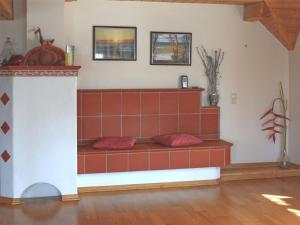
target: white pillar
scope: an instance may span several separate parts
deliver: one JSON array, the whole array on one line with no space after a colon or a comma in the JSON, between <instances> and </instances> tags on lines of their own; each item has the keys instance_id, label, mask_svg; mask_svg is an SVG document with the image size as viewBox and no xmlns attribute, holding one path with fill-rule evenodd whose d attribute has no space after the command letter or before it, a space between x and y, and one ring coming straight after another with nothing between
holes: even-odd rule
<instances>
[{"instance_id":1,"label":"white pillar","mask_svg":"<svg viewBox=\"0 0 300 225\"><path fill-rule=\"evenodd\" d=\"M6 163L1 157L0 168L1 174L0 179L1 186L0 196L10 198L16 199L20 198L24 190L30 186L37 183L48 183L55 186L59 190L63 196L77 195L77 146L76 135L77 131L76 124L76 96L78 67L58 67L54 70L52 69L56 67L25 67L14 67L11 69L0 68L0 98L3 93L7 93L10 100L6 105L0 102L1 121L1 125L6 121L10 128L6 135L1 130L0 139L0 155L3 151L7 150L11 157Z\"/></svg>"}]
</instances>

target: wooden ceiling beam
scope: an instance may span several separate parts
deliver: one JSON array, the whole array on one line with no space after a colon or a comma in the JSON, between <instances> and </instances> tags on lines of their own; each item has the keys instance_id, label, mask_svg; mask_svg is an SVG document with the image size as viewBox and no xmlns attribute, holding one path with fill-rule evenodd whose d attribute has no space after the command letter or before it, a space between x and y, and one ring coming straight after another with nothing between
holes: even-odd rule
<instances>
[{"instance_id":1,"label":"wooden ceiling beam","mask_svg":"<svg viewBox=\"0 0 300 225\"><path fill-rule=\"evenodd\" d=\"M245 5L244 10L244 20L247 21L258 21L263 18L267 16L270 12L267 6L264 2L261 2L257 3L249 4Z\"/></svg>"},{"instance_id":2,"label":"wooden ceiling beam","mask_svg":"<svg viewBox=\"0 0 300 225\"><path fill-rule=\"evenodd\" d=\"M265 0L116 0L119 1L132 1L149 2L160 2L177 3L200 3L217 4L232 4L237 5L246 4L250 4L255 3L262 2Z\"/></svg>"},{"instance_id":3,"label":"wooden ceiling beam","mask_svg":"<svg viewBox=\"0 0 300 225\"><path fill-rule=\"evenodd\" d=\"M12 20L13 18L13 0L0 0L0 19L3 20Z\"/></svg>"},{"instance_id":4,"label":"wooden ceiling beam","mask_svg":"<svg viewBox=\"0 0 300 225\"><path fill-rule=\"evenodd\" d=\"M298 18L300 15L300 0L264 0L270 12L269 17L265 17L260 20L265 27L272 33L276 36L279 41L289 50L294 50L296 45L297 39L300 29L300 21ZM295 18L297 22L296 24L292 24ZM293 27L293 31L290 31L291 26Z\"/></svg>"},{"instance_id":5,"label":"wooden ceiling beam","mask_svg":"<svg viewBox=\"0 0 300 225\"><path fill-rule=\"evenodd\" d=\"M243 5L245 6L244 15L244 21L260 21L281 43L289 50L293 50L295 46L300 29L300 0L117 0L120 1L129 1L152 2L157 2L180 3L200 3L223 4L230 4Z\"/></svg>"},{"instance_id":6,"label":"wooden ceiling beam","mask_svg":"<svg viewBox=\"0 0 300 225\"><path fill-rule=\"evenodd\" d=\"M201 3L220 4L224 4L245 5L244 16L244 21L259 21L289 50L294 50L296 43L300 30L300 0L116 0L119 1L129 1L152 2L186 3ZM13 0L0 0L0 20L9 20L13 19ZM76 1L78 0L65 0L67 2Z\"/></svg>"}]
</instances>

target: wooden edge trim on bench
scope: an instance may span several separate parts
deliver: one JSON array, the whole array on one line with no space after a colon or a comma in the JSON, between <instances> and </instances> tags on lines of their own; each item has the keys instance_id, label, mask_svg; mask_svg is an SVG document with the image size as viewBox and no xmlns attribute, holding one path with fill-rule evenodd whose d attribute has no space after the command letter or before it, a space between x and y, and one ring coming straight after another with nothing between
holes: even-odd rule
<instances>
[{"instance_id":1,"label":"wooden edge trim on bench","mask_svg":"<svg viewBox=\"0 0 300 225\"><path fill-rule=\"evenodd\" d=\"M21 203L21 199L19 198L14 198L4 197L0 197L0 205L14 205L12 206L16 205L20 205Z\"/></svg>"},{"instance_id":2,"label":"wooden edge trim on bench","mask_svg":"<svg viewBox=\"0 0 300 225\"><path fill-rule=\"evenodd\" d=\"M263 162L259 163L239 163L231 164L223 168L223 169L244 168L262 167L278 166L279 164L279 162Z\"/></svg>"},{"instance_id":3,"label":"wooden edge trim on bench","mask_svg":"<svg viewBox=\"0 0 300 225\"><path fill-rule=\"evenodd\" d=\"M128 191L133 190L148 190L155 189L176 188L184 188L202 186L208 186L215 185L219 184L219 179L215 180L211 180L195 181L175 182L160 183L146 184L138 184L124 185L104 186L86 187L82 187L78 188L79 195L80 194L88 193L107 192Z\"/></svg>"},{"instance_id":4,"label":"wooden edge trim on bench","mask_svg":"<svg viewBox=\"0 0 300 225\"><path fill-rule=\"evenodd\" d=\"M62 195L62 198L61 198L63 202L64 202L79 201L80 199L78 194L74 194L70 195Z\"/></svg>"},{"instance_id":5,"label":"wooden edge trim on bench","mask_svg":"<svg viewBox=\"0 0 300 225\"><path fill-rule=\"evenodd\" d=\"M300 165L295 164L293 163L289 163L289 167L286 169L280 169L279 162L267 162L265 163L251 163L233 164L225 167L221 169L221 177L220 182L224 182L244 180L263 179L278 178L289 177L300 176Z\"/></svg>"}]
</instances>

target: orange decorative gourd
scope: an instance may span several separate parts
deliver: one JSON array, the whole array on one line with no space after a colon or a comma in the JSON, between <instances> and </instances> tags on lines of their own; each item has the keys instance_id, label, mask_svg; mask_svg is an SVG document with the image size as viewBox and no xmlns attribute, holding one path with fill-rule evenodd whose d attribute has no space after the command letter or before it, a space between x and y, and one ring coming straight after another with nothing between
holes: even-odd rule
<instances>
[{"instance_id":1,"label":"orange decorative gourd","mask_svg":"<svg viewBox=\"0 0 300 225\"><path fill-rule=\"evenodd\" d=\"M41 45L41 46L34 48L27 53L24 58L24 60L22 64L26 66L64 66L65 64L65 54L64 50L53 45L54 41L54 39L48 40L44 40L41 31L39 27L35 32L35 34L39 34L39 38Z\"/></svg>"}]
</instances>

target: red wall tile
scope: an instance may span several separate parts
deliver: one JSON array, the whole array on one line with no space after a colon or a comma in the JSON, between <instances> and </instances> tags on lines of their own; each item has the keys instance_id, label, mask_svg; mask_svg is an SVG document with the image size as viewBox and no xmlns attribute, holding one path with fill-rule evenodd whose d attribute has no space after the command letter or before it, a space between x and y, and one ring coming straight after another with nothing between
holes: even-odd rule
<instances>
[{"instance_id":1,"label":"red wall tile","mask_svg":"<svg viewBox=\"0 0 300 225\"><path fill-rule=\"evenodd\" d=\"M141 102L140 93L123 93L122 112L123 115L136 115L140 114L141 110Z\"/></svg>"},{"instance_id":2,"label":"red wall tile","mask_svg":"<svg viewBox=\"0 0 300 225\"><path fill-rule=\"evenodd\" d=\"M124 116L122 122L122 136L139 137L140 137L140 117L138 116Z\"/></svg>"},{"instance_id":3,"label":"red wall tile","mask_svg":"<svg viewBox=\"0 0 300 225\"><path fill-rule=\"evenodd\" d=\"M224 167L225 163L225 154L224 149L214 149L210 151L210 166L213 167Z\"/></svg>"},{"instance_id":4,"label":"red wall tile","mask_svg":"<svg viewBox=\"0 0 300 225\"><path fill-rule=\"evenodd\" d=\"M119 154L107 155L107 172L124 172L128 171L128 158L129 158L127 153L123 154Z\"/></svg>"},{"instance_id":5,"label":"red wall tile","mask_svg":"<svg viewBox=\"0 0 300 225\"><path fill-rule=\"evenodd\" d=\"M77 140L81 140L82 138L82 118L77 118Z\"/></svg>"},{"instance_id":6,"label":"red wall tile","mask_svg":"<svg viewBox=\"0 0 300 225\"><path fill-rule=\"evenodd\" d=\"M182 151L170 152L170 168L172 169L189 168L189 152L187 149L186 151Z\"/></svg>"},{"instance_id":7,"label":"red wall tile","mask_svg":"<svg viewBox=\"0 0 300 225\"><path fill-rule=\"evenodd\" d=\"M102 117L102 136L121 136L121 117L119 116L113 116L109 117Z\"/></svg>"},{"instance_id":8,"label":"red wall tile","mask_svg":"<svg viewBox=\"0 0 300 225\"><path fill-rule=\"evenodd\" d=\"M157 93L142 93L141 96L141 106L142 114L158 114L159 112L159 94Z\"/></svg>"},{"instance_id":9,"label":"red wall tile","mask_svg":"<svg viewBox=\"0 0 300 225\"><path fill-rule=\"evenodd\" d=\"M82 116L82 95L83 94L79 93L77 95L77 116Z\"/></svg>"},{"instance_id":10,"label":"red wall tile","mask_svg":"<svg viewBox=\"0 0 300 225\"><path fill-rule=\"evenodd\" d=\"M226 146L225 155L225 166L232 164L231 163L231 148L229 145L227 148Z\"/></svg>"},{"instance_id":11,"label":"red wall tile","mask_svg":"<svg viewBox=\"0 0 300 225\"><path fill-rule=\"evenodd\" d=\"M200 104L200 93L198 92L190 92L186 93L180 93L179 96L179 112L182 113L197 113L199 112Z\"/></svg>"},{"instance_id":12,"label":"red wall tile","mask_svg":"<svg viewBox=\"0 0 300 225\"><path fill-rule=\"evenodd\" d=\"M77 168L78 174L84 174L85 172L84 168L85 166L84 160L84 156L82 155L78 155L77 158Z\"/></svg>"},{"instance_id":13,"label":"red wall tile","mask_svg":"<svg viewBox=\"0 0 300 225\"><path fill-rule=\"evenodd\" d=\"M192 134L194 135L198 135L199 133L199 115L179 115L179 132Z\"/></svg>"},{"instance_id":14,"label":"red wall tile","mask_svg":"<svg viewBox=\"0 0 300 225\"><path fill-rule=\"evenodd\" d=\"M193 168L209 167L209 151L205 150L191 150L190 153L190 167Z\"/></svg>"},{"instance_id":15,"label":"red wall tile","mask_svg":"<svg viewBox=\"0 0 300 225\"><path fill-rule=\"evenodd\" d=\"M201 134L205 135L212 134L219 134L219 115L217 114L202 114L201 123Z\"/></svg>"},{"instance_id":16,"label":"red wall tile","mask_svg":"<svg viewBox=\"0 0 300 225\"><path fill-rule=\"evenodd\" d=\"M155 136L158 135L159 131L159 117L157 116L142 116L141 121L141 137L146 138L150 138Z\"/></svg>"},{"instance_id":17,"label":"red wall tile","mask_svg":"<svg viewBox=\"0 0 300 225\"><path fill-rule=\"evenodd\" d=\"M85 172L88 173L102 173L106 172L106 155L86 155L85 158Z\"/></svg>"},{"instance_id":18,"label":"red wall tile","mask_svg":"<svg viewBox=\"0 0 300 225\"><path fill-rule=\"evenodd\" d=\"M150 155L150 169L153 170L158 170L169 169L169 152L167 151L163 152L151 152Z\"/></svg>"},{"instance_id":19,"label":"red wall tile","mask_svg":"<svg viewBox=\"0 0 300 225\"><path fill-rule=\"evenodd\" d=\"M219 134L209 134L207 135L200 135L200 137L204 140L219 140L220 139Z\"/></svg>"},{"instance_id":20,"label":"red wall tile","mask_svg":"<svg viewBox=\"0 0 300 225\"><path fill-rule=\"evenodd\" d=\"M160 118L160 134L163 134L174 133L178 132L178 116L172 115L161 115Z\"/></svg>"},{"instance_id":21,"label":"red wall tile","mask_svg":"<svg viewBox=\"0 0 300 225\"><path fill-rule=\"evenodd\" d=\"M97 117L85 117L87 118L82 118L82 138L85 139L96 139L100 137L101 137L101 119Z\"/></svg>"},{"instance_id":22,"label":"red wall tile","mask_svg":"<svg viewBox=\"0 0 300 225\"><path fill-rule=\"evenodd\" d=\"M102 96L102 111L103 115L121 115L121 94L119 93L103 93Z\"/></svg>"},{"instance_id":23,"label":"red wall tile","mask_svg":"<svg viewBox=\"0 0 300 225\"><path fill-rule=\"evenodd\" d=\"M85 116L100 116L101 114L101 94L91 94L83 93L82 96L82 115Z\"/></svg>"},{"instance_id":24,"label":"red wall tile","mask_svg":"<svg viewBox=\"0 0 300 225\"><path fill-rule=\"evenodd\" d=\"M207 106L205 107L201 107L201 112L204 114L219 114L220 109L219 107L211 106Z\"/></svg>"},{"instance_id":25,"label":"red wall tile","mask_svg":"<svg viewBox=\"0 0 300 225\"><path fill-rule=\"evenodd\" d=\"M160 114L177 114L178 112L179 103L178 98L178 93L161 93L160 96Z\"/></svg>"},{"instance_id":26,"label":"red wall tile","mask_svg":"<svg viewBox=\"0 0 300 225\"><path fill-rule=\"evenodd\" d=\"M149 153L133 153L129 155L129 171L141 171L148 170L149 168Z\"/></svg>"}]
</instances>

